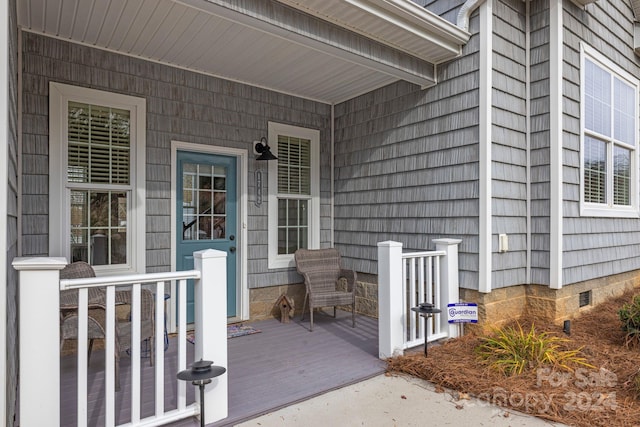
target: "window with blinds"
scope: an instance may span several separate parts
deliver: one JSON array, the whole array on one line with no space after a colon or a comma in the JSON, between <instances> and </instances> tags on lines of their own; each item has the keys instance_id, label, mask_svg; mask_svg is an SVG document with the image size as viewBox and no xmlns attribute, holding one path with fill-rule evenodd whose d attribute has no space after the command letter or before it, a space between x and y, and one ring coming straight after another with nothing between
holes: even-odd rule
<instances>
[{"instance_id":1,"label":"window with blinds","mask_svg":"<svg viewBox=\"0 0 640 427\"><path fill-rule=\"evenodd\" d=\"M278 205L278 255L293 254L298 248L308 248L309 234L309 199L311 195L311 141L307 139L278 135L278 163L277 167Z\"/></svg>"},{"instance_id":2,"label":"window with blinds","mask_svg":"<svg viewBox=\"0 0 640 427\"><path fill-rule=\"evenodd\" d=\"M130 114L129 110L123 110L102 106L69 102L68 111L68 182L103 184L119 184L128 185L130 181Z\"/></svg>"},{"instance_id":3,"label":"window with blinds","mask_svg":"<svg viewBox=\"0 0 640 427\"><path fill-rule=\"evenodd\" d=\"M638 112L638 81L628 76L621 76L622 70L618 70L616 66L590 49L583 47L583 82L582 86L583 112L582 176L583 202L598 209L629 209L636 203L634 194L637 178L636 151L638 128L637 120Z\"/></svg>"},{"instance_id":4,"label":"window with blinds","mask_svg":"<svg viewBox=\"0 0 640 427\"><path fill-rule=\"evenodd\" d=\"M93 265L112 265L127 264L128 209L130 193L129 185L131 181L130 160L131 143L130 130L130 111L103 106L69 101L67 123L67 182L71 190L69 204L71 225L70 241L72 261L86 261Z\"/></svg>"}]
</instances>

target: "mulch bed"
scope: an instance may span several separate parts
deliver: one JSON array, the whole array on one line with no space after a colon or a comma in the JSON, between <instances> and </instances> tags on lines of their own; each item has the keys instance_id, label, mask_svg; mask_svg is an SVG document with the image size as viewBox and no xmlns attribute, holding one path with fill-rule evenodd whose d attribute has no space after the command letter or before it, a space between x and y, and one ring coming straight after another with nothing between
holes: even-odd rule
<instances>
[{"instance_id":1,"label":"mulch bed","mask_svg":"<svg viewBox=\"0 0 640 427\"><path fill-rule=\"evenodd\" d=\"M628 348L624 346L624 335L617 313L622 305L630 301L637 289L603 303L571 322L571 335L567 337L559 326L549 324L535 323L536 332L547 331L569 339L568 348L582 348L583 355L594 368L578 368L571 372L548 369L532 369L518 376L508 377L485 366L475 357L474 348L480 344L479 330L472 331L461 338L449 340L438 346L430 346L427 359L421 352L388 359L388 371L406 373L429 381L455 391L454 395L461 399L467 396L476 397L502 407L524 412L552 421L574 426L597 426L618 427L640 426L640 395L634 384L634 379L640 370L640 347ZM526 331L531 326L521 322Z\"/></svg>"}]
</instances>

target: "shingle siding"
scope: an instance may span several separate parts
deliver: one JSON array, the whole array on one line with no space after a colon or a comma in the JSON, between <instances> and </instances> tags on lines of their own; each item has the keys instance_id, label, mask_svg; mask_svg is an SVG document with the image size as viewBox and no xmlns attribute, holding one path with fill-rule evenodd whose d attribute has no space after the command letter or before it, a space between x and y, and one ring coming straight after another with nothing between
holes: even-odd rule
<instances>
[{"instance_id":1,"label":"shingle siding","mask_svg":"<svg viewBox=\"0 0 640 427\"><path fill-rule=\"evenodd\" d=\"M563 244L563 283L569 284L632 270L640 269L640 223L639 219L611 218L580 217L580 42L582 41L637 78L640 74L640 61L633 48L633 14L628 1L613 0L605 2L596 2L584 10L569 2L565 2L563 18L564 55L563 114L563 197L564 201Z\"/></svg>"},{"instance_id":2,"label":"shingle siding","mask_svg":"<svg viewBox=\"0 0 640 427\"><path fill-rule=\"evenodd\" d=\"M550 135L549 100L549 4L548 0L530 2L530 124L530 139L531 245L531 283L542 284L549 284L550 217L550 175L549 164L550 160L549 141Z\"/></svg>"},{"instance_id":3,"label":"shingle siding","mask_svg":"<svg viewBox=\"0 0 640 427\"><path fill-rule=\"evenodd\" d=\"M406 251L433 249L432 239L442 237L462 238L460 261L462 287L477 288L478 252L478 65L478 38L476 34L465 47L460 58L438 66L438 85L425 90L404 82L399 82L337 105L335 111L335 242L348 266L364 273L377 273L377 242L388 240L401 241ZM472 21L478 20L476 12Z\"/></svg>"},{"instance_id":4,"label":"shingle siding","mask_svg":"<svg viewBox=\"0 0 640 427\"><path fill-rule=\"evenodd\" d=\"M497 288L526 283L527 219L527 186L526 95L525 6L523 2L515 0L494 0L493 5L493 39L492 138L491 156L492 200L492 287ZM509 241L509 252L499 253L498 234L507 234Z\"/></svg>"},{"instance_id":5,"label":"shingle siding","mask_svg":"<svg viewBox=\"0 0 640 427\"><path fill-rule=\"evenodd\" d=\"M460 7L464 4L466 0L411 0L415 3L444 18L453 23L456 23L457 19L457 15Z\"/></svg>"},{"instance_id":6,"label":"shingle siding","mask_svg":"<svg viewBox=\"0 0 640 427\"><path fill-rule=\"evenodd\" d=\"M269 120L320 130L321 156L321 246L330 245L330 106L266 90L66 42L24 32L23 99L24 106L23 193L24 200L22 241L25 255L48 255L48 216L41 208L48 205L48 83L54 81L141 97L146 100L147 112L146 123L147 247L146 262L148 272L167 271L171 264L170 218L171 140L248 150L250 157L247 174L249 195L248 212L248 281L250 287L284 284L300 280L291 270L267 270L267 199L259 209L252 204L255 199L254 170L259 166L263 171L263 195L268 194L266 168L252 160L253 142L266 135Z\"/></svg>"}]
</instances>

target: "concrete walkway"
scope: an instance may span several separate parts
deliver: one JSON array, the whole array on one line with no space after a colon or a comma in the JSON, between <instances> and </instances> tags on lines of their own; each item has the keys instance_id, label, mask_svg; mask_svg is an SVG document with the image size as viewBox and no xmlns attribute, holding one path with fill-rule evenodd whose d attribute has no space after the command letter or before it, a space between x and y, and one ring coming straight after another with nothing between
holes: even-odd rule
<instances>
[{"instance_id":1,"label":"concrete walkway","mask_svg":"<svg viewBox=\"0 0 640 427\"><path fill-rule=\"evenodd\" d=\"M327 393L240 424L237 427L265 427L298 426L302 427L339 426L356 426L379 427L400 426L455 426L540 427L563 426L518 412L497 407L478 399L455 398L459 393L449 391L437 392L434 385L426 381L406 376L392 376L380 375L365 381Z\"/></svg>"}]
</instances>

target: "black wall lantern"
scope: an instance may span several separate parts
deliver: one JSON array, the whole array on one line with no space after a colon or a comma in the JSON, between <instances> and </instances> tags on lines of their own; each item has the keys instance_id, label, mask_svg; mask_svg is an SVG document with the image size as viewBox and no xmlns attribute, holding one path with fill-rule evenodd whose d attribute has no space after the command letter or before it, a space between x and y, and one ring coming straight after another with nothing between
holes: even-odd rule
<instances>
[{"instance_id":1,"label":"black wall lantern","mask_svg":"<svg viewBox=\"0 0 640 427\"><path fill-rule=\"evenodd\" d=\"M255 143L255 151L260 154L255 160L277 160L277 157L271 153L269 145L267 140L265 137L261 137L260 141Z\"/></svg>"}]
</instances>

